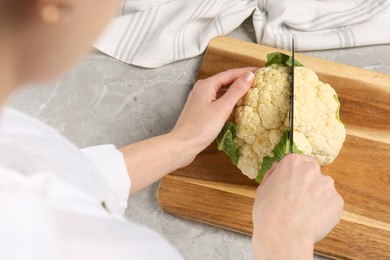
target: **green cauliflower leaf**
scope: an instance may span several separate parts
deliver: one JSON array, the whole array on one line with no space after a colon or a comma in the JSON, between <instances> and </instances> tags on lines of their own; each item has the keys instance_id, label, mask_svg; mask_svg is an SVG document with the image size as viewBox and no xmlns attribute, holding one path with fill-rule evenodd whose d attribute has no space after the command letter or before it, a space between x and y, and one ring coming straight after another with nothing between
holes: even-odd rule
<instances>
[{"instance_id":1,"label":"green cauliflower leaf","mask_svg":"<svg viewBox=\"0 0 390 260\"><path fill-rule=\"evenodd\" d=\"M267 55L267 63L264 65L267 66L267 67L273 64L283 64L287 66L291 67L292 63L292 58L289 56L283 53L279 52L274 52ZM305 66L299 62L295 59L294 60L294 66L298 67L301 66Z\"/></svg>"},{"instance_id":2,"label":"green cauliflower leaf","mask_svg":"<svg viewBox=\"0 0 390 260\"><path fill-rule=\"evenodd\" d=\"M237 125L231 122L227 121L218 136L216 140L218 146L217 147L218 150L223 151L229 156L231 160L234 165L237 165L238 159L238 152L236 146L235 148L234 140L236 136L237 126Z\"/></svg>"},{"instance_id":3,"label":"green cauliflower leaf","mask_svg":"<svg viewBox=\"0 0 390 260\"><path fill-rule=\"evenodd\" d=\"M266 172L270 169L271 169L272 165L274 162L278 162L286 155L290 153L290 139L289 141L290 130L286 130L278 144L277 143L272 151L274 155L273 157L267 156L263 158L263 161L256 178L256 182L261 183L262 180ZM293 145L293 152L298 154L302 154L302 150L301 152L297 147L295 143Z\"/></svg>"},{"instance_id":4,"label":"green cauliflower leaf","mask_svg":"<svg viewBox=\"0 0 390 260\"><path fill-rule=\"evenodd\" d=\"M342 123L342 122L340 118L340 104L337 93L335 96L334 94L334 99L335 99L338 105L338 108L336 112L336 117L338 121Z\"/></svg>"}]
</instances>

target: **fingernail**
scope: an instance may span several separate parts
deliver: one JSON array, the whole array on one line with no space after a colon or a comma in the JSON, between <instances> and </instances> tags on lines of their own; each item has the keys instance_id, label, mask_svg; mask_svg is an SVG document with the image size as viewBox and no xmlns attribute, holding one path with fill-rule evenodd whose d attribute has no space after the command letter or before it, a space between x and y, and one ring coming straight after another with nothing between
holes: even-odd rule
<instances>
[{"instance_id":1,"label":"fingernail","mask_svg":"<svg viewBox=\"0 0 390 260\"><path fill-rule=\"evenodd\" d=\"M254 73L249 71L245 74L244 79L245 81L249 83L252 83L253 80L255 75L254 74Z\"/></svg>"}]
</instances>

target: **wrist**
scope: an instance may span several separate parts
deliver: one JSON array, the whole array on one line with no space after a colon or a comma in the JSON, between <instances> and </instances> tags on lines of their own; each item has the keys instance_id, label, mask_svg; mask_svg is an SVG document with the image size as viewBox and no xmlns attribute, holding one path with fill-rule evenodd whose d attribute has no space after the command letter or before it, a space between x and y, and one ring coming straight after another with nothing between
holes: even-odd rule
<instances>
[{"instance_id":1,"label":"wrist","mask_svg":"<svg viewBox=\"0 0 390 260\"><path fill-rule=\"evenodd\" d=\"M186 166L192 162L200 151L199 146L194 140L188 139L185 138L176 132L172 131L165 135L168 140L168 142L172 144L173 154L174 157L177 158L177 162L178 162L177 168L181 168Z\"/></svg>"},{"instance_id":2,"label":"wrist","mask_svg":"<svg viewBox=\"0 0 390 260\"><path fill-rule=\"evenodd\" d=\"M255 260L270 259L305 259L313 259L314 247L314 243L310 239L306 239L304 236L298 235L288 235L282 232L275 231L268 235L261 231L253 233L252 242L254 257Z\"/></svg>"}]
</instances>

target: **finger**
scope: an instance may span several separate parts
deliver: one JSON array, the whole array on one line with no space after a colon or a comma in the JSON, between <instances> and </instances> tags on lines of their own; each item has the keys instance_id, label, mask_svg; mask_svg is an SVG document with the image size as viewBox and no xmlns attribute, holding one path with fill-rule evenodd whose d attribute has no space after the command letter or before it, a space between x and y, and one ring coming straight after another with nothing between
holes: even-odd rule
<instances>
[{"instance_id":1,"label":"finger","mask_svg":"<svg viewBox=\"0 0 390 260\"><path fill-rule=\"evenodd\" d=\"M288 169L291 169L298 166L299 165L314 165L318 164L316 160L311 156L303 154L298 154L292 153L294 154L288 154L284 156L280 162L281 167Z\"/></svg>"},{"instance_id":2,"label":"finger","mask_svg":"<svg viewBox=\"0 0 390 260\"><path fill-rule=\"evenodd\" d=\"M251 86L253 82L255 76L252 71L247 71L244 75L235 80L234 82L222 97L216 101L221 108L222 109L228 114L230 114L239 99L245 95Z\"/></svg>"},{"instance_id":3,"label":"finger","mask_svg":"<svg viewBox=\"0 0 390 260\"><path fill-rule=\"evenodd\" d=\"M317 162L315 158L312 156L304 154L298 154L296 155L300 156L303 161L316 163Z\"/></svg>"},{"instance_id":4,"label":"finger","mask_svg":"<svg viewBox=\"0 0 390 260\"><path fill-rule=\"evenodd\" d=\"M205 85L210 85L214 88L215 92L216 92L224 86L231 84L234 81L245 74L248 71L254 72L254 71L258 69L259 68L253 67L247 67L245 68L233 69L222 72L208 78L204 80L207 84Z\"/></svg>"},{"instance_id":5,"label":"finger","mask_svg":"<svg viewBox=\"0 0 390 260\"><path fill-rule=\"evenodd\" d=\"M262 183L261 181L260 187L262 187L263 186L274 171L278 164L276 161L275 163L273 163L271 168L267 171L263 178Z\"/></svg>"},{"instance_id":6,"label":"finger","mask_svg":"<svg viewBox=\"0 0 390 260\"><path fill-rule=\"evenodd\" d=\"M331 176L325 175L323 175L322 180L322 184L325 189L331 189L329 190L335 189L335 185L334 180Z\"/></svg>"}]
</instances>

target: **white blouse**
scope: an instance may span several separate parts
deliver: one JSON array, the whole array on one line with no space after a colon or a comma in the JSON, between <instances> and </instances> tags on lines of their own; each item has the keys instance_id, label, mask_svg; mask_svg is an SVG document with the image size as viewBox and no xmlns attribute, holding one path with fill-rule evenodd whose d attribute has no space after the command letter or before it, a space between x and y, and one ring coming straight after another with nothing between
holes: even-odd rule
<instances>
[{"instance_id":1,"label":"white blouse","mask_svg":"<svg viewBox=\"0 0 390 260\"><path fill-rule=\"evenodd\" d=\"M22 113L7 108L2 110L0 116L0 259L51 259L98 259L182 259L178 251L156 232L137 224L128 222L122 215L127 206L127 200L131 184L122 155L113 145L101 145L80 150L53 129L46 125Z\"/></svg>"}]
</instances>

